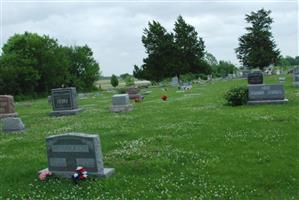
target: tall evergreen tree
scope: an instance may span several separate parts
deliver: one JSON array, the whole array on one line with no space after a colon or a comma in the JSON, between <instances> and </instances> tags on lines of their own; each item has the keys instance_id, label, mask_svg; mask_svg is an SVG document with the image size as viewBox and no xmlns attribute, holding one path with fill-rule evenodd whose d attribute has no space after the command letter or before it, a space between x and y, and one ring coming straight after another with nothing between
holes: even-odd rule
<instances>
[{"instance_id":1,"label":"tall evergreen tree","mask_svg":"<svg viewBox=\"0 0 299 200\"><path fill-rule=\"evenodd\" d=\"M271 24L273 23L273 19L270 16L271 12L269 9L268 11L261 9L256 12L252 12L246 15L245 19L247 23L250 23L250 26L246 27L247 33L239 38L239 47L235 49L238 58L243 65L248 68L257 68L263 69L271 64L276 64L279 59L280 55L280 51L276 47L276 45L272 35L271 28Z\"/></svg>"},{"instance_id":2,"label":"tall evergreen tree","mask_svg":"<svg viewBox=\"0 0 299 200\"><path fill-rule=\"evenodd\" d=\"M116 75L112 74L110 81L110 82L113 87L117 87L119 83Z\"/></svg>"},{"instance_id":3,"label":"tall evergreen tree","mask_svg":"<svg viewBox=\"0 0 299 200\"><path fill-rule=\"evenodd\" d=\"M144 64L141 66L142 74L141 76L146 79L157 81L160 81L166 77L170 76L171 72L171 69L174 65L173 61L175 51L173 39L173 35L167 32L166 29L158 22L154 21L148 23L148 28L144 29L144 34L142 37L142 41L148 55L144 60ZM135 75L138 70L138 67L134 67Z\"/></svg>"},{"instance_id":4,"label":"tall evergreen tree","mask_svg":"<svg viewBox=\"0 0 299 200\"><path fill-rule=\"evenodd\" d=\"M200 73L205 71L202 66L202 60L204 56L204 51L205 47L204 42L202 38L198 36L198 34L193 26L186 23L182 16L178 16L176 23L175 21L174 34L174 38L176 49L176 66L174 70L175 73L179 78L180 74L189 73Z\"/></svg>"}]
</instances>

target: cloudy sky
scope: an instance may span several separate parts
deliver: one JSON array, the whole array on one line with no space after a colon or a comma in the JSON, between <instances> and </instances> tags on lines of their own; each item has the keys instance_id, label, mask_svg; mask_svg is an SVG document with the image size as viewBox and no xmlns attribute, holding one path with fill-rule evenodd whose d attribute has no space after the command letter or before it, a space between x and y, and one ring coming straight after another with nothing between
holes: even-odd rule
<instances>
[{"instance_id":1,"label":"cloudy sky","mask_svg":"<svg viewBox=\"0 0 299 200\"><path fill-rule=\"evenodd\" d=\"M178 15L182 15L186 21L195 27L200 36L204 39L207 51L215 55L218 60L229 60L234 63L238 64L234 50L238 45L238 37L245 33L244 27L246 26L244 19L245 14L263 8L272 10L271 16L275 19L272 28L274 38L283 55L295 56L299 54L298 10L299 4L297 0L249 1L251 0L231 1L220 0L216 1L197 1L193 0L185 1L124 1L120 0L114 1L103 1L97 0L89 1L67 0L63 1L57 0L1 0L1 46L14 34L26 31L49 35L58 39L59 43L67 45L82 45L86 44L93 49L95 58L99 63L103 75L131 73L134 64L140 65L145 55L144 48L141 41L143 30L151 20L158 20L168 31L172 31L174 22Z\"/></svg>"}]
</instances>

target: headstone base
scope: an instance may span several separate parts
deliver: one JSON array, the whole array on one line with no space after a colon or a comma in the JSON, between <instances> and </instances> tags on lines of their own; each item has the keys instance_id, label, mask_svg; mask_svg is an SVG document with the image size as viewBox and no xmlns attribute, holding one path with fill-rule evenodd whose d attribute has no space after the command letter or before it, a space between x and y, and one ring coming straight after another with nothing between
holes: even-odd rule
<instances>
[{"instance_id":1,"label":"headstone base","mask_svg":"<svg viewBox=\"0 0 299 200\"><path fill-rule=\"evenodd\" d=\"M110 109L111 112L129 112L133 110L133 106L130 104L126 105L112 105Z\"/></svg>"},{"instance_id":2,"label":"headstone base","mask_svg":"<svg viewBox=\"0 0 299 200\"><path fill-rule=\"evenodd\" d=\"M115 169L113 168L104 168L104 170L103 174L89 173L87 170L87 173L88 177L99 178L106 178L110 177L115 173ZM71 178L72 176L75 172L74 170L74 173L68 172L52 172L52 175L64 178ZM44 168L46 169L41 170L38 172L39 174L45 171L48 171L48 168Z\"/></svg>"},{"instance_id":3,"label":"headstone base","mask_svg":"<svg viewBox=\"0 0 299 200\"><path fill-rule=\"evenodd\" d=\"M298 85L299 87L299 82L294 82L293 85L297 87Z\"/></svg>"},{"instance_id":4,"label":"headstone base","mask_svg":"<svg viewBox=\"0 0 299 200\"><path fill-rule=\"evenodd\" d=\"M266 104L282 104L288 102L288 99L283 99L285 100L267 100L251 101L246 102L250 105Z\"/></svg>"},{"instance_id":5,"label":"headstone base","mask_svg":"<svg viewBox=\"0 0 299 200\"><path fill-rule=\"evenodd\" d=\"M76 115L78 113L83 111L83 109L81 108L77 108L79 109L67 110L53 111L48 115L53 116L61 116Z\"/></svg>"},{"instance_id":6,"label":"headstone base","mask_svg":"<svg viewBox=\"0 0 299 200\"><path fill-rule=\"evenodd\" d=\"M10 117L18 117L18 113L10 113L6 114L0 114L0 119Z\"/></svg>"},{"instance_id":7,"label":"headstone base","mask_svg":"<svg viewBox=\"0 0 299 200\"><path fill-rule=\"evenodd\" d=\"M2 119L3 125L3 131L6 132L23 132L25 129L25 127L21 119L20 118L10 117L8 118L6 118Z\"/></svg>"}]
</instances>

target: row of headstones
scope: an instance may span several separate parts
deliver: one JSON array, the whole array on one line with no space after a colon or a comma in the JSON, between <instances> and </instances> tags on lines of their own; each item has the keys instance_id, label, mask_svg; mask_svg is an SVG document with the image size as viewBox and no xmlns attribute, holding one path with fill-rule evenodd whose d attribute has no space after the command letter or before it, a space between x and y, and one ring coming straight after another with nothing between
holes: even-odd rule
<instances>
[{"instance_id":1,"label":"row of headstones","mask_svg":"<svg viewBox=\"0 0 299 200\"><path fill-rule=\"evenodd\" d=\"M104 168L103 158L101 148L99 136L79 133L67 133L67 134L51 136L46 138L48 164L48 168L40 171L41 174L44 171L48 171L57 176L66 177L71 178L77 167L82 166L87 170L88 176L99 177L109 177L115 172L114 168ZM77 107L76 92L76 88L60 88L52 90L52 99L53 111L50 115L55 116L75 114L83 110ZM18 115L15 111L15 105L13 97L9 95L0 95L0 118L2 118L4 131L20 131L24 130L24 126ZM129 94L124 94L122 95L114 95L112 99L112 108L115 109L114 105L117 107L116 112L120 111L120 105L124 105L127 109L129 102Z\"/></svg>"},{"instance_id":2,"label":"row of headstones","mask_svg":"<svg viewBox=\"0 0 299 200\"><path fill-rule=\"evenodd\" d=\"M248 96L249 100L248 103L251 104L255 104L274 103L284 103L289 101L285 97L285 93L284 86L281 84L264 84L263 81L263 74L264 73L256 71L258 72L249 73L247 78L248 80ZM294 82L292 83L296 86L299 86L299 70L295 70L293 74L294 78ZM284 79L279 79L280 83L284 82Z\"/></svg>"},{"instance_id":3,"label":"row of headstones","mask_svg":"<svg viewBox=\"0 0 299 200\"><path fill-rule=\"evenodd\" d=\"M15 110L15 105L13 96L9 95L0 95L0 117L1 123L3 127L2 128L4 132L9 132L24 131L25 129L25 127L20 117L18 117L18 113Z\"/></svg>"},{"instance_id":4,"label":"row of headstones","mask_svg":"<svg viewBox=\"0 0 299 200\"><path fill-rule=\"evenodd\" d=\"M50 116L56 116L73 115L78 113L82 111L82 109L78 108L77 99L77 95L76 88L71 87L69 88L62 88L52 89L52 94L50 98L53 110L50 114ZM4 132L17 131L24 131L25 127L22 121L18 116L15 110L15 105L13 96L7 95L0 95L0 119L2 119L3 129ZM139 88L131 88L127 94L117 94L112 96L112 104L111 109L110 107L111 112L128 112L133 109L132 105L128 99L137 99L141 100L144 98L139 93Z\"/></svg>"},{"instance_id":5,"label":"row of headstones","mask_svg":"<svg viewBox=\"0 0 299 200\"><path fill-rule=\"evenodd\" d=\"M70 115L76 114L82 111L82 109L78 108L77 101L77 99L76 88L72 87L70 88L63 88L53 89L52 91L52 95L47 98L51 102L53 110L50 114L51 116L55 116ZM138 93L141 91L137 88L129 88L128 93L124 94L117 94L112 96L112 105L110 109L111 112L128 112L132 110L133 108L131 103L130 105L130 99L138 100L139 101L143 100L143 96L142 96Z\"/></svg>"}]
</instances>

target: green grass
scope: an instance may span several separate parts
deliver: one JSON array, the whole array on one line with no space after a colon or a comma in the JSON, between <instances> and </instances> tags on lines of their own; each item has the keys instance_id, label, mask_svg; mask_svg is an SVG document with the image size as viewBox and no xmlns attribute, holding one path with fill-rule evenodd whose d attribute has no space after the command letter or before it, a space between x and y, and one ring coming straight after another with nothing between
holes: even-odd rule
<instances>
[{"instance_id":1,"label":"green grass","mask_svg":"<svg viewBox=\"0 0 299 200\"><path fill-rule=\"evenodd\" d=\"M0 133L0 164L2 172L0 178L0 199L146 199L284 199L299 199L299 88L292 87L292 77L288 76L285 84L286 96L289 100L288 104L280 105L269 105L230 107L224 105L223 95L226 90L236 85L246 85L246 80L222 81L215 82L205 85L194 86L192 90L184 93L177 93L175 88L169 88L165 93L159 88L148 88L153 92L146 96L144 102L134 104L134 110L129 113L116 114L108 112L111 101L111 93L103 93L98 97L91 96L87 99L78 100L80 105L85 111L75 116L57 118L48 116L51 109L45 99L17 103L17 110L26 126L27 130L25 134L8 134ZM117 173L109 179L82 181L76 186L70 180L51 178L44 182L38 181L37 172L47 166L45 143L46 136L65 133L70 131L99 134L101 138L105 167L115 167ZM266 83L272 83L277 82L278 76L266 77ZM163 103L159 97L165 94L169 96L169 101Z\"/></svg>"}]
</instances>

